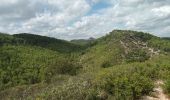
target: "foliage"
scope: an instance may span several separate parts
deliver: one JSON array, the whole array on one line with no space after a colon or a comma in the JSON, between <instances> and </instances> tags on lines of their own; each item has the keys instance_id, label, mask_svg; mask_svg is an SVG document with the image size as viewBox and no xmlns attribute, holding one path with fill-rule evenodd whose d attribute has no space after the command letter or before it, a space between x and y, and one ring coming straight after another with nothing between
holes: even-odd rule
<instances>
[{"instance_id":1,"label":"foliage","mask_svg":"<svg viewBox=\"0 0 170 100\"><path fill-rule=\"evenodd\" d=\"M110 62L102 62L104 63L100 66L104 68L111 67L112 66Z\"/></svg>"},{"instance_id":2,"label":"foliage","mask_svg":"<svg viewBox=\"0 0 170 100\"><path fill-rule=\"evenodd\" d=\"M13 37L13 36L2 33L0 33L0 46L4 45L5 44L16 44L16 45L20 43L23 43L23 39Z\"/></svg>"},{"instance_id":3,"label":"foliage","mask_svg":"<svg viewBox=\"0 0 170 100\"><path fill-rule=\"evenodd\" d=\"M116 66L120 68L117 68L113 67L108 69L103 72L102 70L99 75L96 76L98 77L96 83L97 85L98 83L97 87L100 87L100 89L105 91L109 94L107 95L111 95L111 98L115 100L124 99L130 100L139 98L142 95L148 94L153 88L153 83L150 77L151 76L146 75L142 75L141 71L135 71L138 70L141 68L144 69L146 68L142 65L138 66L131 65L127 65L125 66ZM151 73L150 71L149 73Z\"/></svg>"},{"instance_id":4,"label":"foliage","mask_svg":"<svg viewBox=\"0 0 170 100\"><path fill-rule=\"evenodd\" d=\"M150 58L149 54L146 53L146 51L139 49L137 49L137 50L129 52L126 56L126 57L127 62L142 62L148 60Z\"/></svg>"},{"instance_id":5,"label":"foliage","mask_svg":"<svg viewBox=\"0 0 170 100\"><path fill-rule=\"evenodd\" d=\"M0 76L1 76L0 80L1 84L0 88L3 89L13 86L15 86L25 84L33 84L45 81L46 80L50 80L51 78L52 77L57 74L66 74L75 75L77 72L77 68L78 70L76 63L74 65L74 61L72 61L67 57L69 59L67 60L63 58L66 57L66 56L62 55L57 52L44 49L35 47L16 46L12 46L8 45L10 46L4 46L0 48Z\"/></svg>"},{"instance_id":6,"label":"foliage","mask_svg":"<svg viewBox=\"0 0 170 100\"><path fill-rule=\"evenodd\" d=\"M56 51L63 53L77 52L81 50L83 47L79 45L73 44L66 41L57 39L44 36L35 35L31 34L23 33L21 34L15 34L14 37L23 39L24 40L24 44L26 45L37 46L45 48Z\"/></svg>"},{"instance_id":7,"label":"foliage","mask_svg":"<svg viewBox=\"0 0 170 100\"><path fill-rule=\"evenodd\" d=\"M148 42L150 46L151 46L158 49L162 50L166 52L170 52L170 41L168 40L158 38L156 39L152 39Z\"/></svg>"},{"instance_id":8,"label":"foliage","mask_svg":"<svg viewBox=\"0 0 170 100\"><path fill-rule=\"evenodd\" d=\"M47 64L47 67L45 71L45 76L46 76L45 80L48 82L50 82L51 78L51 77L55 76L59 74L64 75L72 75L70 76L76 75L81 67L82 66L75 61L76 60L72 60L69 58L65 58L59 57L61 58L57 59L57 61L55 61L51 62L48 66Z\"/></svg>"},{"instance_id":9,"label":"foliage","mask_svg":"<svg viewBox=\"0 0 170 100\"><path fill-rule=\"evenodd\" d=\"M170 57L169 50L170 44L169 40L162 39L151 35L147 33L131 31L114 30L113 32L92 42L87 43L82 45L52 38L42 36L27 34L20 34L14 35L0 34L0 95L1 99L28 99L63 100L134 100L139 98L144 95L148 95L153 89L154 85L154 81L160 79L165 80L165 89L170 93L169 89L170 64ZM156 55L151 55L147 47L156 50L161 51ZM143 48L143 44L147 45L144 50ZM141 46L137 44L138 42Z\"/></svg>"},{"instance_id":10,"label":"foliage","mask_svg":"<svg viewBox=\"0 0 170 100\"><path fill-rule=\"evenodd\" d=\"M165 86L164 86L167 93L170 94L170 79L169 79L165 82Z\"/></svg>"}]
</instances>

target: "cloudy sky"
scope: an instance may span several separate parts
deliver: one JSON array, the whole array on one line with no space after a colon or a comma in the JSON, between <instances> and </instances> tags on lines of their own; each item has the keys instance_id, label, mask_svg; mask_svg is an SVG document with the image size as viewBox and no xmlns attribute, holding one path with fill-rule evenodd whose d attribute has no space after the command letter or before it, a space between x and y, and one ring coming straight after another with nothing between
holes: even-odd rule
<instances>
[{"instance_id":1,"label":"cloudy sky","mask_svg":"<svg viewBox=\"0 0 170 100\"><path fill-rule=\"evenodd\" d=\"M165 36L170 36L170 0L0 0L0 32L4 32L12 34L25 32L26 33L30 33L48 36L64 39L77 39L81 38L98 37L102 36L114 29L129 29L141 31L149 32L155 35L164 37Z\"/></svg>"}]
</instances>

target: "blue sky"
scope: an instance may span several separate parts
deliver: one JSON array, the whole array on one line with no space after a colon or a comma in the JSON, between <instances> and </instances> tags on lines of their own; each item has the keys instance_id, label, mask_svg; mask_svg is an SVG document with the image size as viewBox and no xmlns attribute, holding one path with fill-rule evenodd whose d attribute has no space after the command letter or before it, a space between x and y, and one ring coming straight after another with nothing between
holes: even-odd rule
<instances>
[{"instance_id":1,"label":"blue sky","mask_svg":"<svg viewBox=\"0 0 170 100\"><path fill-rule=\"evenodd\" d=\"M95 13L99 13L97 12L100 11L100 10L108 8L112 6L109 2L101 1L98 2L92 5L92 9L89 11L87 15L91 15Z\"/></svg>"},{"instance_id":2,"label":"blue sky","mask_svg":"<svg viewBox=\"0 0 170 100\"><path fill-rule=\"evenodd\" d=\"M166 36L170 36L170 0L0 0L0 32L10 33L11 34L20 33L24 32L25 33L29 33L42 35L69 40L74 39L86 38L93 37L100 37L111 31L115 29L134 30L148 32L155 35L164 37Z\"/></svg>"}]
</instances>

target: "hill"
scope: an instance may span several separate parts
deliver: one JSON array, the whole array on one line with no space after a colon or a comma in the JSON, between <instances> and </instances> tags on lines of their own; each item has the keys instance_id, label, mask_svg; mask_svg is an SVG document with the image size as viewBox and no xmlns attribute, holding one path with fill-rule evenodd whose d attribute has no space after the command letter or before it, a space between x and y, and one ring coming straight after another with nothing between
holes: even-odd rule
<instances>
[{"instance_id":1,"label":"hill","mask_svg":"<svg viewBox=\"0 0 170 100\"><path fill-rule=\"evenodd\" d=\"M49 49L56 51L65 53L65 52L67 53L80 51L82 47L80 45L76 45L63 40L53 38L44 36L36 35L25 33L20 33L22 34L17 34L13 35L13 37L20 38L24 40L24 44L33 46L37 46Z\"/></svg>"},{"instance_id":2,"label":"hill","mask_svg":"<svg viewBox=\"0 0 170 100\"><path fill-rule=\"evenodd\" d=\"M96 40L96 45L88 49L88 51L82 56L81 61L85 67L95 68L91 66L102 67L109 67L115 65L133 62L143 62L149 59L155 55L157 55L161 52L169 52L170 46L170 45L169 41L161 39L161 38L151 35L147 33L131 31L128 31L114 30L107 35Z\"/></svg>"},{"instance_id":3,"label":"hill","mask_svg":"<svg viewBox=\"0 0 170 100\"><path fill-rule=\"evenodd\" d=\"M16 38L11 35L5 34L4 33L0 33L0 46L4 45L5 44L13 44L17 45L19 43L23 43L23 40L19 38Z\"/></svg>"},{"instance_id":4,"label":"hill","mask_svg":"<svg viewBox=\"0 0 170 100\"><path fill-rule=\"evenodd\" d=\"M1 32L0 37L0 77L1 75L0 82L1 80L0 90L3 90L12 87L20 85L30 84L34 84L47 81L47 82L51 80L50 77L52 77L57 74L61 75L64 74L72 75L76 74L78 64L72 62L78 58L73 57L79 55L80 50L81 46L69 43L69 42L62 40L35 35L36 36L29 34L22 34L14 35L2 34ZM78 52L75 54L73 53Z\"/></svg>"},{"instance_id":5,"label":"hill","mask_svg":"<svg viewBox=\"0 0 170 100\"><path fill-rule=\"evenodd\" d=\"M92 37L88 39L76 39L78 40L74 39L76 40L71 40L70 42L75 44L82 45L88 45L86 46L91 45L94 43L95 39L96 38L92 38Z\"/></svg>"},{"instance_id":6,"label":"hill","mask_svg":"<svg viewBox=\"0 0 170 100\"><path fill-rule=\"evenodd\" d=\"M0 43L2 44L0 47L0 74L1 76L0 97L5 100L8 99L29 99L62 100L119 100L135 100L139 98L144 95L148 95L153 92L154 86L154 82L157 80L163 80L165 83L165 90L168 94L170 90L169 72L170 74L170 41L159 37L154 36L148 33L139 32L127 30L114 30L105 36L98 39L96 39L91 42L87 41L79 42L80 40L76 40L69 42L52 38L42 36L27 34L8 35L4 34L0 35ZM64 50L67 48L68 50ZM15 41L17 42L10 42Z\"/></svg>"}]
</instances>

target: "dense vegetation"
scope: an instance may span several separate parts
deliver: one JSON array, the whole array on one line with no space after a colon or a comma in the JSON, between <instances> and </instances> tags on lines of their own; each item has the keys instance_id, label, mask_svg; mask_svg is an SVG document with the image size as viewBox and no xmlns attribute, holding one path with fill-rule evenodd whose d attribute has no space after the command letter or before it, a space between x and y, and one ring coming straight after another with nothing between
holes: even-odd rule
<instances>
[{"instance_id":1,"label":"dense vegetation","mask_svg":"<svg viewBox=\"0 0 170 100\"><path fill-rule=\"evenodd\" d=\"M60 40L54 39L51 40L46 37L45 38L41 45L39 41L40 46L32 46L36 40L38 41L37 37L35 35L34 39L32 36L32 43L31 40L25 40L25 38L16 38L16 37L4 34L0 34L1 35L0 42L1 40L0 55L0 77L1 75L0 82L1 82L0 89L3 90L9 87L26 84L33 84L46 81L50 81L51 77L58 74L64 74L75 75L77 72L79 65L74 61L77 59L74 59L77 54L71 53L73 54L67 54L66 50L60 52L60 50L64 49L71 52L73 49L72 45L73 46L74 45L67 42L63 41L63 44L59 44L62 42ZM48 43L47 40L52 42L53 41L59 41L59 43L54 42L54 45L45 47L53 48L55 46L60 49L56 49L56 51L40 47L43 45L45 45L45 43ZM41 38L44 38L40 36L39 35L40 40L43 41ZM69 47L66 47L70 44L70 50ZM62 52L66 52L64 55ZM79 47L77 46L74 47L74 49L76 49L75 47Z\"/></svg>"},{"instance_id":2,"label":"dense vegetation","mask_svg":"<svg viewBox=\"0 0 170 100\"><path fill-rule=\"evenodd\" d=\"M135 100L144 95L149 95L153 90L155 80L161 80L165 81L165 92L170 93L170 45L170 40L153 36L147 33L131 31L114 30L114 31L105 36L95 40L90 40L79 42L81 40L76 40L69 42L62 40L35 35L27 34L20 34L14 35L0 34L0 97L3 99L31 99L64 100Z\"/></svg>"},{"instance_id":3,"label":"dense vegetation","mask_svg":"<svg viewBox=\"0 0 170 100\"><path fill-rule=\"evenodd\" d=\"M15 34L14 37L23 39L24 40L24 44L33 46L37 46L45 48L56 51L64 53L76 52L80 50L81 50L82 46L78 45L72 44L66 41L57 39L44 36L35 35L31 34L21 33L23 34Z\"/></svg>"}]
</instances>

